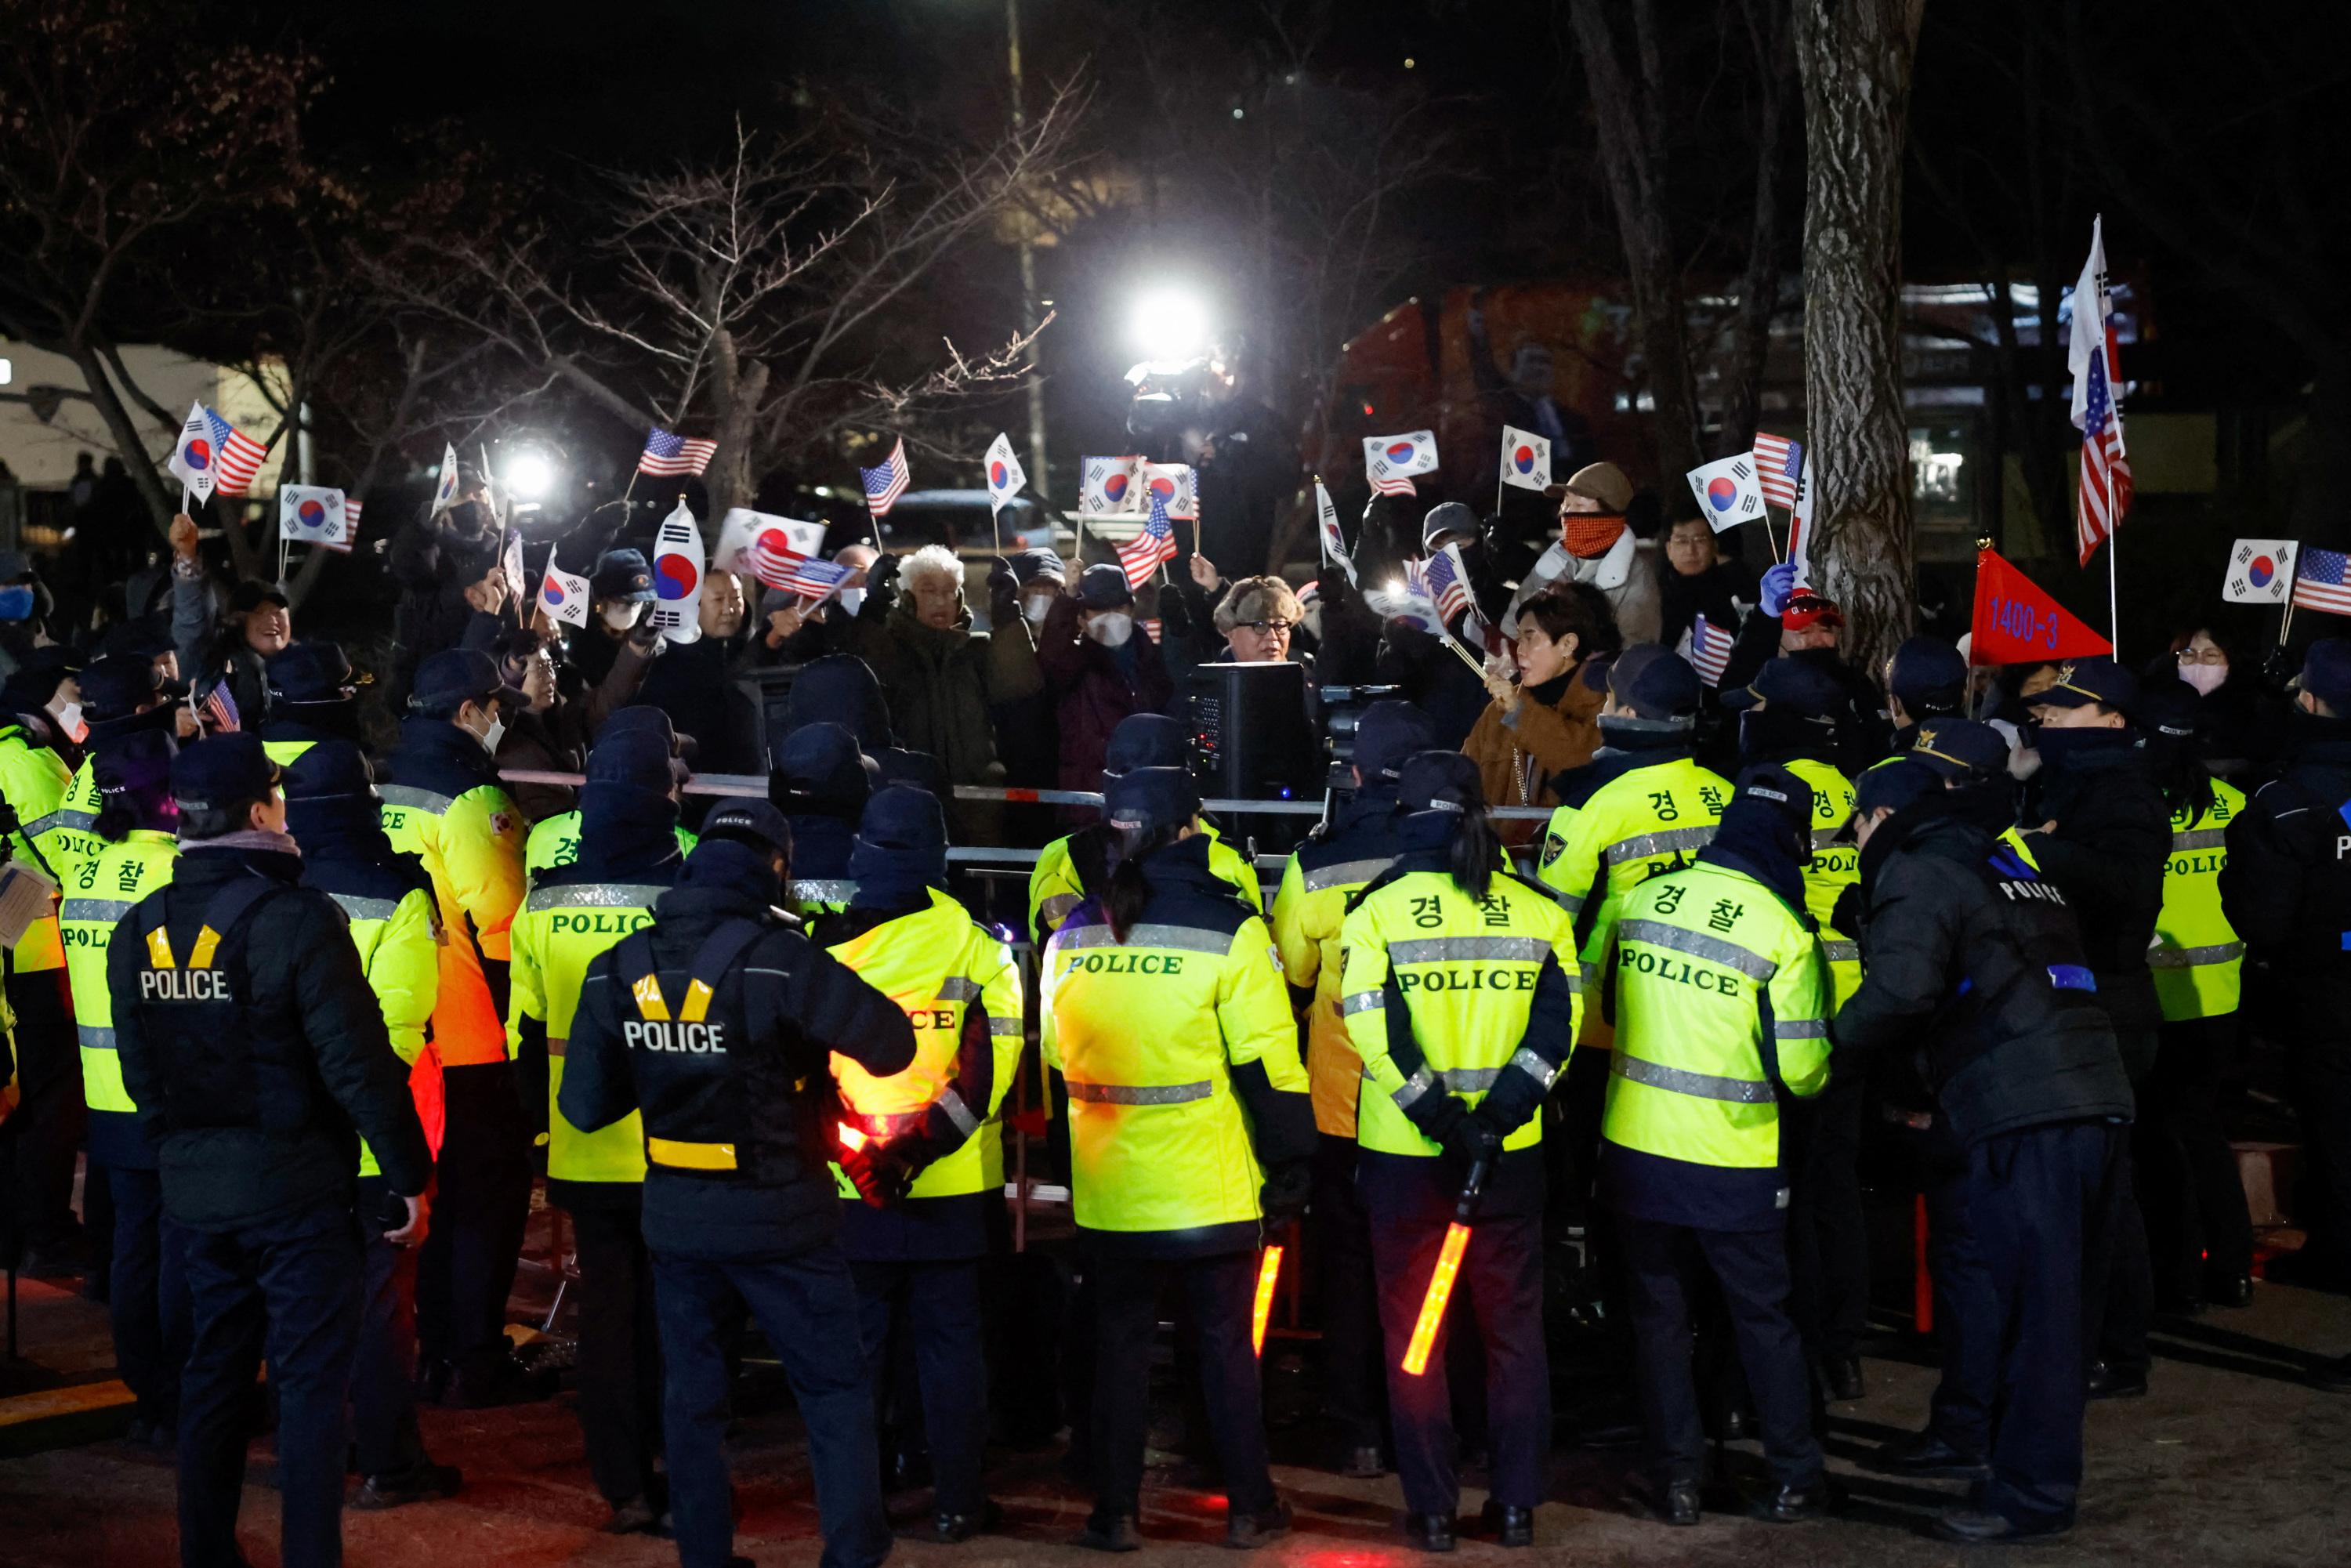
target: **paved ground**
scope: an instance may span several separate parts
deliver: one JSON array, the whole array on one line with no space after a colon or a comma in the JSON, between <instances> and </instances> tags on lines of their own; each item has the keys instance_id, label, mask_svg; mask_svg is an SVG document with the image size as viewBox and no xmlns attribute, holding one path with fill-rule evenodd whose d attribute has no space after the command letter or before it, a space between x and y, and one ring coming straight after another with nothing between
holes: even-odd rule
<instances>
[{"instance_id":1,"label":"paved ground","mask_svg":"<svg viewBox=\"0 0 2351 1568\"><path fill-rule=\"evenodd\" d=\"M2351 1301L2264 1284L2254 1309L2167 1325L2152 1396L2094 1407L2083 1526L2067 1542L2026 1552L1960 1551L1922 1538L1917 1526L1955 1487L1893 1484L1856 1470L1853 1460L1871 1443L1919 1423L1930 1375L1908 1359L1871 1359L1872 1397L1833 1412L1834 1466L1853 1491L1845 1519L1792 1530L1724 1515L1694 1531L1673 1531L1625 1516L1615 1503L1626 1457L1609 1452L1560 1452L1552 1500L1539 1514L1540 1562L1729 1568L1885 1568L2017 1561L2058 1565L2317 1564L2351 1563L2351 1490L2341 1479L2351 1452L2351 1398L2310 1392L2298 1375L2315 1355L2351 1352ZM470 1482L461 1499L384 1514L346 1516L350 1562L355 1565L586 1564L646 1568L676 1561L668 1542L599 1534L604 1510L587 1480L569 1395L553 1403L482 1415L428 1410L424 1428L434 1453L465 1468ZM103 1439L0 1461L0 1563L11 1568L107 1568L171 1562L171 1475L164 1463ZM814 1514L794 1416L770 1389L738 1421L739 1548L768 1565L815 1563ZM1358 1483L1286 1466L1277 1478L1302 1516L1298 1534L1260 1556L1265 1563L1351 1568L1416 1561L1390 1528L1400 1498L1393 1480ZM997 1455L992 1479L1009 1513L1007 1533L960 1548L902 1545L898 1562L956 1566L1097 1561L1062 1544L1083 1517L1085 1500L1061 1479L1057 1451ZM1155 1469L1144 1527L1154 1545L1142 1563L1221 1563L1221 1500L1175 1484L1171 1470ZM86 1350L97 1332L93 1308L55 1291L34 1289L26 1301L26 1350L57 1364ZM256 1445L246 1503L246 1549L257 1568L277 1563L268 1448ZM908 1524L924 1517L926 1496L913 1492L893 1501ZM1504 1561L1498 1549L1465 1542L1461 1561ZM1277 1448L1302 1447L1303 1427L1277 1435Z\"/></svg>"}]
</instances>

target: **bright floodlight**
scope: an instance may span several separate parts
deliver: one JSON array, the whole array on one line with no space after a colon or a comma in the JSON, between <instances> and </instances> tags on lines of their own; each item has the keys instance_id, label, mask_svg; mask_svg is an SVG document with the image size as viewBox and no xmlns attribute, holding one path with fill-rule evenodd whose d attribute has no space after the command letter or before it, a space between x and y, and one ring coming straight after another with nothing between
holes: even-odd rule
<instances>
[{"instance_id":1,"label":"bright floodlight","mask_svg":"<svg viewBox=\"0 0 2351 1568\"><path fill-rule=\"evenodd\" d=\"M1137 347L1151 361L1174 361L1190 358L1205 350L1209 321L1206 307L1196 296L1177 288L1160 288L1145 294L1137 302L1134 319L1134 330Z\"/></svg>"},{"instance_id":2,"label":"bright floodlight","mask_svg":"<svg viewBox=\"0 0 2351 1568\"><path fill-rule=\"evenodd\" d=\"M525 448L512 454L505 464L503 479L507 492L519 500L538 500L543 498L555 485L557 475L553 460L544 451L535 448Z\"/></svg>"}]
</instances>

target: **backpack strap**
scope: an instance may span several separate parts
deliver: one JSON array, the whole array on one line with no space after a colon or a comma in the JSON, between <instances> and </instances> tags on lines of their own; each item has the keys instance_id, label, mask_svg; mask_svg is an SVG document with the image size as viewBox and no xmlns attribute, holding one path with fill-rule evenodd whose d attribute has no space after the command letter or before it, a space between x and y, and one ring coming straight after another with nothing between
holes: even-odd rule
<instances>
[{"instance_id":1,"label":"backpack strap","mask_svg":"<svg viewBox=\"0 0 2351 1568\"><path fill-rule=\"evenodd\" d=\"M717 984L747 947L762 935L765 927L752 919L737 919L723 922L699 946L688 967L689 984L674 1017L678 1022L703 1022ZM650 1021L670 1021L673 1016L661 989L648 928L631 935L616 951L616 969L628 982L641 1018Z\"/></svg>"},{"instance_id":2,"label":"backpack strap","mask_svg":"<svg viewBox=\"0 0 2351 1568\"><path fill-rule=\"evenodd\" d=\"M286 890L282 884L256 873L232 881L204 905L188 956L188 968L210 968L218 945L253 907L271 894ZM146 934L151 965L160 969L175 967L174 954L166 920L159 918ZM166 905L159 899L157 908L160 915Z\"/></svg>"}]
</instances>

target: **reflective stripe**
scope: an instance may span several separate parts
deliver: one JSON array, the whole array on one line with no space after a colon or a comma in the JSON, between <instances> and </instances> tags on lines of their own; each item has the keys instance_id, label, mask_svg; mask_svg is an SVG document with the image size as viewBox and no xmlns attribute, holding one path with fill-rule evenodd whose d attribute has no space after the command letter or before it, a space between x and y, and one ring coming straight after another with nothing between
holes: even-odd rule
<instances>
[{"instance_id":1,"label":"reflective stripe","mask_svg":"<svg viewBox=\"0 0 2351 1568\"><path fill-rule=\"evenodd\" d=\"M89 813L61 808L32 821L22 823L19 830L29 841L61 827L87 828L94 819Z\"/></svg>"},{"instance_id":2,"label":"reflective stripe","mask_svg":"<svg viewBox=\"0 0 2351 1568\"><path fill-rule=\"evenodd\" d=\"M353 894L337 893L329 894L350 920L390 920L398 907L396 900L370 898Z\"/></svg>"},{"instance_id":3,"label":"reflective stripe","mask_svg":"<svg viewBox=\"0 0 2351 1568\"><path fill-rule=\"evenodd\" d=\"M737 1168L736 1145L730 1143L707 1143L674 1140L649 1136L647 1140L647 1157L650 1163L677 1168L709 1170L733 1170Z\"/></svg>"},{"instance_id":4,"label":"reflective stripe","mask_svg":"<svg viewBox=\"0 0 2351 1568\"><path fill-rule=\"evenodd\" d=\"M2161 946L2149 948L2147 956L2151 968L2184 968L2225 962L2242 957L2246 945L2241 940L2216 945L2193 947Z\"/></svg>"},{"instance_id":5,"label":"reflective stripe","mask_svg":"<svg viewBox=\"0 0 2351 1568\"><path fill-rule=\"evenodd\" d=\"M117 1049L115 1030L111 1026L78 1025L78 1043L81 1049L114 1052Z\"/></svg>"},{"instance_id":6,"label":"reflective stripe","mask_svg":"<svg viewBox=\"0 0 2351 1568\"><path fill-rule=\"evenodd\" d=\"M1302 873L1301 883L1304 891L1311 893L1367 883L1386 871L1395 862L1389 859L1366 859L1327 865Z\"/></svg>"},{"instance_id":7,"label":"reflective stripe","mask_svg":"<svg viewBox=\"0 0 2351 1568\"><path fill-rule=\"evenodd\" d=\"M1142 924L1132 928L1123 943L1118 941L1108 924L1092 924L1056 934L1055 942L1063 950L1111 947L1173 948L1222 954L1229 952L1234 936L1190 926L1164 924Z\"/></svg>"},{"instance_id":8,"label":"reflective stripe","mask_svg":"<svg viewBox=\"0 0 2351 1568\"><path fill-rule=\"evenodd\" d=\"M2175 831L2172 835L2172 848L2175 852L2181 851L2221 848L2225 843L2225 829L2202 829L2199 830Z\"/></svg>"},{"instance_id":9,"label":"reflective stripe","mask_svg":"<svg viewBox=\"0 0 2351 1568\"><path fill-rule=\"evenodd\" d=\"M1339 1009L1342 1018L1364 1011L1385 1009L1384 990L1367 990L1348 995L1342 999Z\"/></svg>"},{"instance_id":10,"label":"reflective stripe","mask_svg":"<svg viewBox=\"0 0 2351 1568\"><path fill-rule=\"evenodd\" d=\"M1057 926L1086 898L1083 894L1071 893L1050 895L1040 902L1040 917L1047 925Z\"/></svg>"},{"instance_id":11,"label":"reflective stripe","mask_svg":"<svg viewBox=\"0 0 2351 1568\"><path fill-rule=\"evenodd\" d=\"M1449 1092L1480 1092L1490 1091L1500 1076L1500 1069L1453 1069L1438 1072L1437 1079Z\"/></svg>"},{"instance_id":12,"label":"reflective stripe","mask_svg":"<svg viewBox=\"0 0 2351 1568\"><path fill-rule=\"evenodd\" d=\"M980 1123L953 1087L943 1090L935 1103L946 1114L953 1124L967 1138L978 1130Z\"/></svg>"},{"instance_id":13,"label":"reflective stripe","mask_svg":"<svg viewBox=\"0 0 2351 1568\"><path fill-rule=\"evenodd\" d=\"M950 977L942 981L935 999L940 1002L967 1002L978 999L982 989L975 980L961 977Z\"/></svg>"},{"instance_id":14,"label":"reflective stripe","mask_svg":"<svg viewBox=\"0 0 2351 1568\"><path fill-rule=\"evenodd\" d=\"M669 889L662 884L578 883L533 888L523 906L526 913L569 907L608 907L649 908Z\"/></svg>"},{"instance_id":15,"label":"reflective stripe","mask_svg":"<svg viewBox=\"0 0 2351 1568\"><path fill-rule=\"evenodd\" d=\"M1776 963L1720 938L1653 920L1636 919L1625 921L1619 928L1619 941L1636 941L1688 954L1732 968L1759 980L1768 980L1776 971Z\"/></svg>"},{"instance_id":16,"label":"reflective stripe","mask_svg":"<svg viewBox=\"0 0 2351 1568\"><path fill-rule=\"evenodd\" d=\"M853 899L858 884L852 880L832 879L829 880L794 880L789 885L789 895L797 901L808 903L845 904Z\"/></svg>"},{"instance_id":17,"label":"reflective stripe","mask_svg":"<svg viewBox=\"0 0 2351 1568\"><path fill-rule=\"evenodd\" d=\"M1624 861L1666 852L1703 848L1710 842L1717 830L1712 824L1707 826L1662 831L1631 837L1608 846L1603 854L1611 868Z\"/></svg>"},{"instance_id":18,"label":"reflective stripe","mask_svg":"<svg viewBox=\"0 0 2351 1568\"><path fill-rule=\"evenodd\" d=\"M1400 1110L1406 1110L1437 1084L1437 1079L1425 1066L1418 1070L1398 1089L1393 1092L1392 1099ZM1365 1077L1371 1076L1367 1070Z\"/></svg>"},{"instance_id":19,"label":"reflective stripe","mask_svg":"<svg viewBox=\"0 0 2351 1568\"><path fill-rule=\"evenodd\" d=\"M1812 843L1815 849L1831 847L1835 843L1843 831L1843 824L1834 827L1819 827L1813 830Z\"/></svg>"},{"instance_id":20,"label":"reflective stripe","mask_svg":"<svg viewBox=\"0 0 2351 1568\"><path fill-rule=\"evenodd\" d=\"M59 909L59 920L98 923L111 923L119 920L132 908L137 901L78 896L65 900Z\"/></svg>"},{"instance_id":21,"label":"reflective stripe","mask_svg":"<svg viewBox=\"0 0 2351 1568\"><path fill-rule=\"evenodd\" d=\"M1017 1036L1024 1033L1021 1019L1009 1018L998 1018L991 1016L988 1020L988 1031L991 1036Z\"/></svg>"},{"instance_id":22,"label":"reflective stripe","mask_svg":"<svg viewBox=\"0 0 2351 1568\"><path fill-rule=\"evenodd\" d=\"M420 810L444 815L455 803L452 798L416 787L395 784L381 784L376 789L381 803Z\"/></svg>"},{"instance_id":23,"label":"reflective stripe","mask_svg":"<svg viewBox=\"0 0 2351 1568\"><path fill-rule=\"evenodd\" d=\"M1138 1105L1163 1105L1185 1103L1209 1098L1214 1092L1214 1085L1207 1080L1186 1084L1160 1086L1132 1086L1069 1081L1066 1085L1071 1101L1099 1103Z\"/></svg>"},{"instance_id":24,"label":"reflective stripe","mask_svg":"<svg viewBox=\"0 0 2351 1568\"><path fill-rule=\"evenodd\" d=\"M1547 1092L1565 1064L1553 1064L1530 1049L1521 1047L1514 1053L1508 1065L1525 1072L1536 1080Z\"/></svg>"},{"instance_id":25,"label":"reflective stripe","mask_svg":"<svg viewBox=\"0 0 2351 1568\"><path fill-rule=\"evenodd\" d=\"M1391 963L1398 965L1479 959L1539 961L1551 951L1549 943L1538 938L1479 936L1400 940L1390 943L1388 950Z\"/></svg>"},{"instance_id":26,"label":"reflective stripe","mask_svg":"<svg viewBox=\"0 0 2351 1568\"><path fill-rule=\"evenodd\" d=\"M1774 1097L1771 1083L1745 1081L1686 1071L1628 1056L1621 1048L1614 1053L1613 1071L1630 1081L1668 1092L1699 1098L1741 1103L1771 1103Z\"/></svg>"},{"instance_id":27,"label":"reflective stripe","mask_svg":"<svg viewBox=\"0 0 2351 1568\"><path fill-rule=\"evenodd\" d=\"M1826 1039L1829 1031L1827 1020L1823 1019L1775 1020L1773 1030L1775 1040Z\"/></svg>"},{"instance_id":28,"label":"reflective stripe","mask_svg":"<svg viewBox=\"0 0 2351 1568\"><path fill-rule=\"evenodd\" d=\"M1825 957L1829 963L1858 962L1862 955L1857 941L1846 940L1823 940L1821 945Z\"/></svg>"},{"instance_id":29,"label":"reflective stripe","mask_svg":"<svg viewBox=\"0 0 2351 1568\"><path fill-rule=\"evenodd\" d=\"M1554 890L1554 899L1563 911L1572 916L1578 915L1585 902L1586 894L1568 893L1562 890Z\"/></svg>"}]
</instances>

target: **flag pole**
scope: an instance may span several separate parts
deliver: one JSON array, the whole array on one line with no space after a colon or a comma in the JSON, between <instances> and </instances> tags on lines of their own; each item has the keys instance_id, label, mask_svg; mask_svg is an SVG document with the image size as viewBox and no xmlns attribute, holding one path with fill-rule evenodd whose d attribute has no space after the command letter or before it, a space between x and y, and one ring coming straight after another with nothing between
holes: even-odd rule
<instances>
[{"instance_id":1,"label":"flag pole","mask_svg":"<svg viewBox=\"0 0 2351 1568\"><path fill-rule=\"evenodd\" d=\"M2105 484L2107 511L2109 569L2110 636L2115 659L2120 663L2117 556L2118 550L2119 519L2115 513L2111 462L2105 465Z\"/></svg>"}]
</instances>

